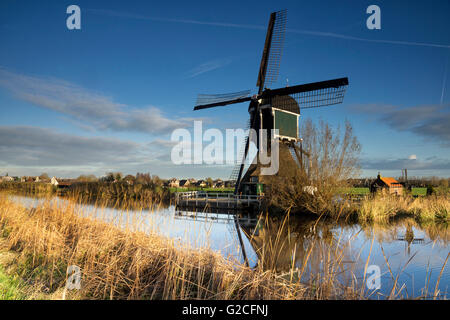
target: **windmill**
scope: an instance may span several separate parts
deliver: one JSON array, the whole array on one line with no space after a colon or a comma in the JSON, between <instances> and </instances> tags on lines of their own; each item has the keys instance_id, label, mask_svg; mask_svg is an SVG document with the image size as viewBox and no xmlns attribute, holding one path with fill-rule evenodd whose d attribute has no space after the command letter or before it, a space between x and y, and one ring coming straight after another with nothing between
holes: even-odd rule
<instances>
[{"instance_id":1,"label":"windmill","mask_svg":"<svg viewBox=\"0 0 450 320\"><path fill-rule=\"evenodd\" d=\"M348 78L343 78L285 87L271 90L269 86L277 80L285 35L287 10L283 10L271 13L257 80L258 93L251 96L251 90L242 91L226 94L199 94L194 110L199 110L245 102L249 102L248 112L250 116L249 123L249 129L255 130L257 138L260 139L259 129L266 129L268 133L273 129L278 129L278 135L273 136L280 141L280 147L289 149L293 159L299 166L303 166L303 154L309 157L308 153L295 143L300 142L298 122L301 109L314 108L342 103L348 83ZM233 169L232 178L236 177L235 194L240 193L242 181L249 178L250 167L247 171L246 176L242 179L245 163L249 149L249 136L246 137L242 155L242 161ZM280 153L280 157L286 157L285 153ZM259 149L259 143L255 146Z\"/></svg>"}]
</instances>

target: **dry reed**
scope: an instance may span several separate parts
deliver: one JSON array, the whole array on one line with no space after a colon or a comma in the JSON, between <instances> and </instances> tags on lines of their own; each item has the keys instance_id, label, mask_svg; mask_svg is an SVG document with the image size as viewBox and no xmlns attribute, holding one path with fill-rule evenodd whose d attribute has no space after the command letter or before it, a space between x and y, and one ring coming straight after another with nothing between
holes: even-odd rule
<instances>
[{"instance_id":1,"label":"dry reed","mask_svg":"<svg viewBox=\"0 0 450 320\"><path fill-rule=\"evenodd\" d=\"M153 233L143 233L136 225L121 228L81 212L71 201L62 206L50 201L45 201L33 209L28 209L7 199L5 195L0 194L0 227L10 249L21 253L19 271L24 277L43 284L49 292L62 292L67 278L66 272L68 265L78 265L82 271L82 288L71 298L96 299L298 299L306 297L307 291L301 284L289 282L270 272L259 272L225 259L217 253L207 249L193 249L176 246L174 241Z\"/></svg>"}]
</instances>

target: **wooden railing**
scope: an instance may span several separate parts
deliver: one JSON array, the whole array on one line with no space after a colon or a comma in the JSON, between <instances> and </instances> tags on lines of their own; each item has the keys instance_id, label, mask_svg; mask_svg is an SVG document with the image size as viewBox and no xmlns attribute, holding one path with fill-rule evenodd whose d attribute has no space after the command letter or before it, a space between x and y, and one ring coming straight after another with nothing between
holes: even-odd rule
<instances>
[{"instance_id":1,"label":"wooden railing","mask_svg":"<svg viewBox=\"0 0 450 320\"><path fill-rule=\"evenodd\" d=\"M175 195L175 203L178 204L180 200L201 200L207 202L210 200L214 200L216 201L221 200L225 200L229 202L234 202L245 203L249 204L255 202L259 202L263 199L264 195L236 195L233 193L210 193L203 191L189 191L187 192L177 192Z\"/></svg>"}]
</instances>

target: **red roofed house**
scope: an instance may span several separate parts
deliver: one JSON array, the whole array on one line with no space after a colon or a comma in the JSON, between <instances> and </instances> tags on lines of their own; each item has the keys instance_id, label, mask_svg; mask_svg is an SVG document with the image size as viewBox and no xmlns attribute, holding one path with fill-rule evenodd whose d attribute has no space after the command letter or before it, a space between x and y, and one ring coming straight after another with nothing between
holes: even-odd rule
<instances>
[{"instance_id":1,"label":"red roofed house","mask_svg":"<svg viewBox=\"0 0 450 320\"><path fill-rule=\"evenodd\" d=\"M371 185L371 192L376 192L382 190L388 190L389 194L393 194L402 195L403 193L403 185L393 178L391 177L382 177L381 174L378 174L377 178Z\"/></svg>"}]
</instances>

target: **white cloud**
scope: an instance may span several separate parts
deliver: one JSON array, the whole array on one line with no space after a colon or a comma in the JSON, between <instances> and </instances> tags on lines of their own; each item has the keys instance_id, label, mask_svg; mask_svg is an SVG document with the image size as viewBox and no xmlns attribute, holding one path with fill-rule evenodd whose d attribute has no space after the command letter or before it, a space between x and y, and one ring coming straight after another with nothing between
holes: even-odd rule
<instances>
[{"instance_id":1,"label":"white cloud","mask_svg":"<svg viewBox=\"0 0 450 320\"><path fill-rule=\"evenodd\" d=\"M394 130L411 132L416 135L429 139L429 141L435 141L446 147L450 147L450 117L449 106L431 105L425 105L403 108L391 105L365 104L367 105L355 105L348 107L351 111L363 114L371 118L375 117L377 121L388 126Z\"/></svg>"},{"instance_id":2,"label":"white cloud","mask_svg":"<svg viewBox=\"0 0 450 320\"><path fill-rule=\"evenodd\" d=\"M362 169L371 170L395 170L399 171L402 169L406 168L409 170L414 170L418 171L431 170L450 171L450 160L435 157L431 157L424 160L413 159L409 158L396 158L388 159L384 158L368 159L362 159L361 163Z\"/></svg>"},{"instance_id":3,"label":"white cloud","mask_svg":"<svg viewBox=\"0 0 450 320\"><path fill-rule=\"evenodd\" d=\"M412 154L407 158L410 160L416 160L417 158L418 157L414 154Z\"/></svg>"},{"instance_id":4,"label":"white cloud","mask_svg":"<svg viewBox=\"0 0 450 320\"><path fill-rule=\"evenodd\" d=\"M131 108L127 105L116 102L112 98L86 89L66 81L53 78L47 78L23 75L8 71L0 67L0 86L10 91L18 98L38 106L58 112L88 124L100 130L127 131L161 134L170 132L177 128L189 126L192 118L170 118L164 115L161 110L153 106L142 109Z\"/></svg>"},{"instance_id":5,"label":"white cloud","mask_svg":"<svg viewBox=\"0 0 450 320\"><path fill-rule=\"evenodd\" d=\"M46 171L49 175L64 177L76 177L82 174L93 174L100 176L110 171L119 171L126 174L140 172L149 172L165 177L194 177L198 178L207 176L228 178L232 168L223 166L187 165L175 165L170 158L170 152L174 142L160 139L156 139L151 142L141 143L114 138L98 137L83 137L64 133L50 129L31 126L0 126L0 174L21 175L36 175Z\"/></svg>"}]
</instances>

